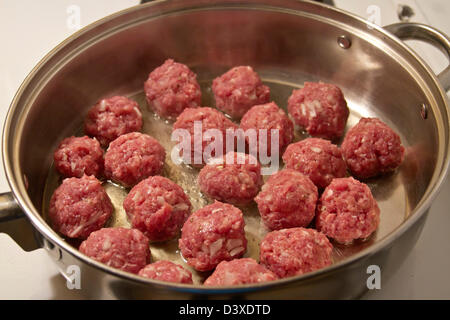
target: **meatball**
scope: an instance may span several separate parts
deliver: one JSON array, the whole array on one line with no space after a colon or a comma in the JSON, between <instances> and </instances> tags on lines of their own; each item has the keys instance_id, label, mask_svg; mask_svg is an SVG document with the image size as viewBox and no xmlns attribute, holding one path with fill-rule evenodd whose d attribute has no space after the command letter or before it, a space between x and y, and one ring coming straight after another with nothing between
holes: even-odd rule
<instances>
[{"instance_id":1,"label":"meatball","mask_svg":"<svg viewBox=\"0 0 450 320\"><path fill-rule=\"evenodd\" d=\"M62 183L54 192L51 198L49 208L49 217L55 230L70 238L78 238L83 239L89 236L92 232L102 228L111 216L113 211L113 207L110 199L102 187L101 183L93 176L84 176L80 178L70 178L64 179Z\"/></svg>"},{"instance_id":2,"label":"meatball","mask_svg":"<svg viewBox=\"0 0 450 320\"><path fill-rule=\"evenodd\" d=\"M149 241L146 236L136 229L130 229L119 227L114 228L103 228L92 233L86 240L82 242L79 248L80 252L90 257L111 267L137 274L150 260L150 256Z\"/></svg>"},{"instance_id":3,"label":"meatball","mask_svg":"<svg viewBox=\"0 0 450 320\"><path fill-rule=\"evenodd\" d=\"M152 241L163 241L171 239L178 235L182 226L189 215L191 210L191 204L183 189L175 183L168 179L160 176L153 176L142 181L133 187L123 202L123 206L129 218L133 227L141 231Z\"/></svg>"},{"instance_id":4,"label":"meatball","mask_svg":"<svg viewBox=\"0 0 450 320\"><path fill-rule=\"evenodd\" d=\"M298 125L304 128L311 136L329 139L332 140L341 137L344 131L349 113L346 101L340 88L334 85L323 83L305 82L304 87L294 91L288 100L288 111Z\"/></svg>"},{"instance_id":5,"label":"meatball","mask_svg":"<svg viewBox=\"0 0 450 320\"><path fill-rule=\"evenodd\" d=\"M101 100L90 109L85 120L85 133L96 138L102 146L106 146L112 141L124 134L136 131L140 131L142 127L142 116L137 102L122 96L113 96L113 97Z\"/></svg>"},{"instance_id":6,"label":"meatball","mask_svg":"<svg viewBox=\"0 0 450 320\"><path fill-rule=\"evenodd\" d=\"M223 150L221 155L217 155L212 151L211 157L218 157L226 153L226 130L229 129L233 131L238 128L233 122L228 119L219 111L215 109L207 107L203 107L201 108L189 108L184 110L179 116L173 126L173 130L183 129L188 131L191 148L191 157L190 161L185 159L185 162L190 162L187 164L192 164L196 166L204 164L210 159L204 157L203 153L207 147L215 138L209 141L209 138L205 137L205 132L211 129L215 129L222 133L222 140ZM201 126L201 131L195 130L196 126ZM196 148L196 141L200 145ZM182 154L183 158L189 158L183 155Z\"/></svg>"},{"instance_id":7,"label":"meatball","mask_svg":"<svg viewBox=\"0 0 450 320\"><path fill-rule=\"evenodd\" d=\"M165 155L165 150L156 139L148 135L136 132L122 135L111 143L105 155L105 176L110 179L123 185L129 187L152 175L157 175L161 173L164 165Z\"/></svg>"},{"instance_id":8,"label":"meatball","mask_svg":"<svg viewBox=\"0 0 450 320\"><path fill-rule=\"evenodd\" d=\"M393 171L402 163L404 156L404 148L401 143L400 137L386 124L376 118L362 118L358 123L348 131L341 146L342 153L348 167L352 174L359 178L364 179L387 173Z\"/></svg>"},{"instance_id":9,"label":"meatball","mask_svg":"<svg viewBox=\"0 0 450 320\"><path fill-rule=\"evenodd\" d=\"M239 66L231 69L219 77L213 80L212 88L215 98L217 108L234 118L241 118L252 106L267 103L270 101L270 90L268 86L264 85L256 72L249 66Z\"/></svg>"},{"instance_id":10,"label":"meatball","mask_svg":"<svg viewBox=\"0 0 450 320\"><path fill-rule=\"evenodd\" d=\"M163 64L152 71L145 83L144 88L148 105L155 112L160 116L165 118L174 119L186 108L194 108L201 105L201 89L196 79L196 75L184 64L178 63L171 59L167 59Z\"/></svg>"},{"instance_id":11,"label":"meatball","mask_svg":"<svg viewBox=\"0 0 450 320\"><path fill-rule=\"evenodd\" d=\"M211 198L237 205L245 205L252 201L257 194L262 183L261 167L257 160L253 156L242 153L230 152L221 159L214 159L202 168L198 176L198 183L202 192Z\"/></svg>"},{"instance_id":12,"label":"meatball","mask_svg":"<svg viewBox=\"0 0 450 320\"><path fill-rule=\"evenodd\" d=\"M325 267L331 265L332 261L332 246L325 235L313 229L299 227L274 231L267 234L260 244L260 262L273 272L280 278L295 276L314 271Z\"/></svg>"},{"instance_id":13,"label":"meatball","mask_svg":"<svg viewBox=\"0 0 450 320\"><path fill-rule=\"evenodd\" d=\"M272 175L263 186L261 191L255 198L262 220L269 229L274 230L296 227L307 227L313 219L315 214L316 203L318 199L318 192L317 188L308 177L297 171L290 169L284 169Z\"/></svg>"},{"instance_id":14,"label":"meatball","mask_svg":"<svg viewBox=\"0 0 450 320\"><path fill-rule=\"evenodd\" d=\"M62 175L66 177L76 177L80 178L84 175L95 176L99 177L103 171L103 151L101 148L100 144L96 139L92 139L86 136L80 137L76 137L72 136L64 139L59 145L57 149L54 153L54 164L57 171Z\"/></svg>"},{"instance_id":15,"label":"meatball","mask_svg":"<svg viewBox=\"0 0 450 320\"><path fill-rule=\"evenodd\" d=\"M157 280L176 283L189 284L193 284L191 272L179 265L168 261L161 260L151 264L149 264L139 271L138 275L144 277Z\"/></svg>"},{"instance_id":16,"label":"meatball","mask_svg":"<svg viewBox=\"0 0 450 320\"><path fill-rule=\"evenodd\" d=\"M376 201L373 197L371 192L368 186L350 177L348 178L340 178L334 179L324 191L318 203L316 219L316 228L326 235L340 243L347 244L351 243L354 239L365 239L371 235L378 227L380 219L380 211Z\"/></svg>"},{"instance_id":17,"label":"meatball","mask_svg":"<svg viewBox=\"0 0 450 320\"><path fill-rule=\"evenodd\" d=\"M212 275L205 280L204 285L209 286L230 286L265 282L277 280L278 278L274 273L257 263L254 259L248 258L242 258L240 259L235 259L231 261L223 261L219 263Z\"/></svg>"},{"instance_id":18,"label":"meatball","mask_svg":"<svg viewBox=\"0 0 450 320\"><path fill-rule=\"evenodd\" d=\"M179 247L183 256L187 261L187 263L199 271L208 271L214 269L220 262L240 258L246 250L247 244L244 229L245 224L242 212L237 208L231 205L215 201L214 203L206 206L198 210L191 215L182 228L182 235L179 241Z\"/></svg>"},{"instance_id":19,"label":"meatball","mask_svg":"<svg viewBox=\"0 0 450 320\"><path fill-rule=\"evenodd\" d=\"M273 102L266 104L253 106L241 119L240 126L243 130L253 129L257 130L257 137L258 153L262 150L266 150L266 155L271 157L271 138L272 134L271 130L277 130L279 135L278 146L273 146L277 153L279 155L292 140L294 135L294 130L292 121L288 117L283 110L282 110ZM259 130L263 130L267 130L266 139L262 138ZM254 146L249 145L251 150ZM247 141L250 145L250 141L248 138Z\"/></svg>"},{"instance_id":20,"label":"meatball","mask_svg":"<svg viewBox=\"0 0 450 320\"><path fill-rule=\"evenodd\" d=\"M325 188L334 178L340 178L346 176L346 164L338 147L330 142L330 141L318 138L307 138L307 139L289 145L282 157L286 168L293 169L298 171L309 177L316 186L321 189Z\"/></svg>"}]
</instances>

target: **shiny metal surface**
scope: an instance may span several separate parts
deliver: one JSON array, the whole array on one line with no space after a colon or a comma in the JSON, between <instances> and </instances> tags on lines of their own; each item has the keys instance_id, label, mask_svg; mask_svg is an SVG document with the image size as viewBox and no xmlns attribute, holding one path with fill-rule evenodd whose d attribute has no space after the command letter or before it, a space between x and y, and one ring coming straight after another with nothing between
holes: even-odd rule
<instances>
[{"instance_id":1,"label":"shiny metal surface","mask_svg":"<svg viewBox=\"0 0 450 320\"><path fill-rule=\"evenodd\" d=\"M22 210L18 205L12 193L1 193L0 196L0 223L3 222L23 217L24 214Z\"/></svg>"},{"instance_id":2,"label":"shiny metal surface","mask_svg":"<svg viewBox=\"0 0 450 320\"><path fill-rule=\"evenodd\" d=\"M449 153L449 112L445 95L436 78L425 64L399 40L380 28L339 10L314 3L288 0L236 1L185 0L153 3L129 9L104 19L82 30L52 51L33 71L20 88L13 102L4 127L3 144L4 164L11 187L20 205L45 240L59 250L57 263L63 273L68 265L78 264L82 271L82 284L94 298L144 298L229 297L276 298L348 298L356 296L365 290L368 264L379 264L385 277L405 257L418 238L429 207L448 169ZM335 262L331 267L305 275L265 284L219 289L169 284L149 280L107 267L80 254L75 248L50 229L43 216L55 177L50 170L52 152L61 138L77 132L89 107L101 97L117 94L139 97L148 72L163 62L168 56L187 64L197 73L204 90L204 105L212 105L208 85L214 77L233 65L252 64L272 90L272 99L284 108L293 87L298 87L306 80L320 80L337 84L342 88L351 109L348 127L354 125L361 116L378 116L399 132L406 148L406 160L396 173L383 178L367 181L380 205L382 215L380 229L369 241L348 247L335 247ZM335 40L342 35L351 40L351 46L344 51ZM424 103L428 107L426 120L422 116ZM148 121L146 131L151 133L155 128ZM188 179L184 187L188 190L193 181Z\"/></svg>"},{"instance_id":3,"label":"shiny metal surface","mask_svg":"<svg viewBox=\"0 0 450 320\"><path fill-rule=\"evenodd\" d=\"M442 51L447 57L450 61L450 38L446 35L432 27L423 24L415 23L397 23L383 27L387 30L395 35L399 38L403 40L419 40L427 42L433 45ZM446 91L450 90L450 64L437 76L441 84Z\"/></svg>"}]
</instances>

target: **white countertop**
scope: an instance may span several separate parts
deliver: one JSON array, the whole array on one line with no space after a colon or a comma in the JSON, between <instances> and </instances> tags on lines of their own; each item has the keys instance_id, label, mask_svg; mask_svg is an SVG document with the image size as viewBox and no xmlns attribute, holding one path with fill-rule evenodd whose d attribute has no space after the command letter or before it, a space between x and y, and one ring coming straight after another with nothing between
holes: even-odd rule
<instances>
[{"instance_id":1,"label":"white countertop","mask_svg":"<svg viewBox=\"0 0 450 320\"><path fill-rule=\"evenodd\" d=\"M37 62L52 48L65 38L75 31L74 27L77 23L76 13L80 12L80 25L84 26L108 14L139 3L135 0L44 0L40 1L26 0L0 0L0 38L2 42L0 53L0 123L3 123L9 104L21 82ZM388 282L381 284L381 290L371 291L364 295L363 299L416 299L421 298L450 299L450 278L448 274L450 267L450 217L449 210L450 178L447 178L440 194L433 204L427 221L418 243L401 266ZM0 233L0 299L49 299L82 298L81 293L65 288L65 281L43 249L25 252L7 235ZM445 0L373 0L369 1L353 0L334 0L338 7L357 13L367 18L367 9L369 5L377 5L380 9L381 26L397 21L396 8L397 3L406 3L418 9L412 21L426 22L450 35L450 2ZM442 54L425 46L414 44L414 48L423 56L435 72L440 72L448 63ZM0 193L9 190L2 167L0 173Z\"/></svg>"}]
</instances>

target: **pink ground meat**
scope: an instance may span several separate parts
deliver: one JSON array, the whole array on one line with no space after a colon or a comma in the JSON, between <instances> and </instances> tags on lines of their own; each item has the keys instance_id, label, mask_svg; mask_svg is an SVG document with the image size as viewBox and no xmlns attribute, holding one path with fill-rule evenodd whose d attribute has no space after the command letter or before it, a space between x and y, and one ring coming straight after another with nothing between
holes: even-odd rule
<instances>
[{"instance_id":1,"label":"pink ground meat","mask_svg":"<svg viewBox=\"0 0 450 320\"><path fill-rule=\"evenodd\" d=\"M377 118L361 118L359 122L348 131L341 146L342 153L349 169L354 176L363 179L373 177L393 171L402 163L404 156L404 148L401 143L400 137L387 125Z\"/></svg>"},{"instance_id":2,"label":"pink ground meat","mask_svg":"<svg viewBox=\"0 0 450 320\"><path fill-rule=\"evenodd\" d=\"M281 278L299 275L317 270L323 268L332 264L332 246L325 235L313 229L299 228L291 228L269 232L260 244L260 263L264 265Z\"/></svg>"},{"instance_id":3,"label":"pink ground meat","mask_svg":"<svg viewBox=\"0 0 450 320\"><path fill-rule=\"evenodd\" d=\"M321 231L329 237L340 243L347 244L356 239L364 239L368 237L377 229L380 219L380 211L376 201L373 197L371 192L368 186L350 177L348 178L340 178L334 179L328 187L324 191L320 199L317 207L316 224L317 229Z\"/></svg>"},{"instance_id":4,"label":"pink ground meat","mask_svg":"<svg viewBox=\"0 0 450 320\"><path fill-rule=\"evenodd\" d=\"M204 207L196 211L188 218L182 229L182 235L179 241L179 247L183 256L187 261L187 263L199 271L208 271L213 269L222 261L226 261L239 258L245 253L247 245L244 229L245 224L242 212L234 206L216 201L212 204Z\"/></svg>"},{"instance_id":5,"label":"pink ground meat","mask_svg":"<svg viewBox=\"0 0 450 320\"><path fill-rule=\"evenodd\" d=\"M237 205L245 205L252 201L257 194L262 184L261 167L258 161L253 156L242 153L231 152L218 161L220 159L214 159L202 168L198 176L198 183L202 192L211 198L221 201L231 203Z\"/></svg>"},{"instance_id":6,"label":"pink ground meat","mask_svg":"<svg viewBox=\"0 0 450 320\"><path fill-rule=\"evenodd\" d=\"M313 183L320 189L324 188L335 178L345 177L347 169L340 150L337 146L331 143L330 141L318 138L308 138L296 143L294 143L289 145L282 157L286 168L297 170L310 178Z\"/></svg>"},{"instance_id":7,"label":"pink ground meat","mask_svg":"<svg viewBox=\"0 0 450 320\"><path fill-rule=\"evenodd\" d=\"M172 59L168 59L160 66L151 72L144 86L147 102L149 107L160 116L165 118L174 119L186 108L194 108L201 105L201 89L196 79L196 75L184 64L174 62Z\"/></svg>"},{"instance_id":8,"label":"pink ground meat","mask_svg":"<svg viewBox=\"0 0 450 320\"><path fill-rule=\"evenodd\" d=\"M163 241L171 239L178 235L182 226L191 212L191 204L183 189L175 183L168 179L160 176L153 176L142 181L133 187L123 202L123 206L128 216L131 220L132 226L140 230L152 241Z\"/></svg>"},{"instance_id":9,"label":"pink ground meat","mask_svg":"<svg viewBox=\"0 0 450 320\"><path fill-rule=\"evenodd\" d=\"M249 66L239 66L231 69L219 77L213 80L212 89L215 97L216 107L232 117L233 118L241 118L252 106L267 103L270 101L270 88L263 84L257 73Z\"/></svg>"},{"instance_id":10,"label":"pink ground meat","mask_svg":"<svg viewBox=\"0 0 450 320\"><path fill-rule=\"evenodd\" d=\"M112 141L121 135L132 132L141 130L142 126L142 116L137 102L122 96L113 96L113 97L101 100L89 110L88 114L85 120L85 133L96 138L102 146L106 146Z\"/></svg>"},{"instance_id":11,"label":"pink ground meat","mask_svg":"<svg viewBox=\"0 0 450 320\"><path fill-rule=\"evenodd\" d=\"M130 229L119 227L115 228L104 228L94 232L84 241L80 244L79 251L84 254L111 267L137 274L150 260L149 240L138 229Z\"/></svg>"},{"instance_id":12,"label":"pink ground meat","mask_svg":"<svg viewBox=\"0 0 450 320\"><path fill-rule=\"evenodd\" d=\"M103 151L99 143L96 139L92 139L86 136L82 137L76 137L72 136L64 139L59 145L57 149L54 153L54 164L57 171L62 175L66 177L76 177L80 178L84 175L102 176L103 170Z\"/></svg>"},{"instance_id":13,"label":"pink ground meat","mask_svg":"<svg viewBox=\"0 0 450 320\"><path fill-rule=\"evenodd\" d=\"M290 169L284 169L272 175L263 186L261 191L255 198L262 220L269 229L276 230L285 228L300 227L308 226L313 219L315 214L316 203L318 199L318 192L317 188L308 177L297 171Z\"/></svg>"},{"instance_id":14,"label":"pink ground meat","mask_svg":"<svg viewBox=\"0 0 450 320\"><path fill-rule=\"evenodd\" d=\"M219 111L215 109L207 107L203 107L199 108L189 108L184 110L178 117L173 126L173 130L184 129L190 134L191 148L191 160L189 164L196 166L206 163L208 159L204 159L203 152L208 145L214 141L213 137L212 142L204 137L205 130L214 129L218 129L222 134L223 155L226 151L226 130L229 129L234 131L238 127L234 123L227 118ZM202 136L194 135L194 122L201 122ZM194 142L200 140L199 144L200 148L195 151ZM194 163L195 157L200 159L202 163ZM219 156L214 153L211 156Z\"/></svg>"},{"instance_id":15,"label":"pink ground meat","mask_svg":"<svg viewBox=\"0 0 450 320\"><path fill-rule=\"evenodd\" d=\"M144 179L150 176L161 174L164 165L165 155L165 150L156 139L148 135L136 132L127 134L122 135L111 143L105 155L105 176L110 179L123 185L129 187L134 185Z\"/></svg>"},{"instance_id":16,"label":"pink ground meat","mask_svg":"<svg viewBox=\"0 0 450 320\"><path fill-rule=\"evenodd\" d=\"M304 87L294 91L288 100L288 110L296 124L304 128L311 136L316 137L324 138L332 140L341 137L344 131L349 113L346 101L341 90L337 86L320 82L316 83L312 82L305 82Z\"/></svg>"},{"instance_id":17,"label":"pink ground meat","mask_svg":"<svg viewBox=\"0 0 450 320\"><path fill-rule=\"evenodd\" d=\"M278 278L275 274L263 266L257 263L254 259L248 258L242 258L240 259L235 259L231 261L222 261L216 268L212 275L205 280L204 285L209 286L229 286L247 284L259 283L277 280Z\"/></svg>"},{"instance_id":18,"label":"pink ground meat","mask_svg":"<svg viewBox=\"0 0 450 320\"><path fill-rule=\"evenodd\" d=\"M169 282L187 284L193 284L191 272L185 269L181 266L177 264L167 261L162 260L151 264L149 264L139 271L138 275L151 279Z\"/></svg>"},{"instance_id":19,"label":"pink ground meat","mask_svg":"<svg viewBox=\"0 0 450 320\"><path fill-rule=\"evenodd\" d=\"M84 176L80 178L70 178L64 179L62 183L54 192L51 198L49 208L49 217L55 230L70 238L78 238L83 239L89 236L92 232L102 228L111 216L113 209L110 199L102 187L101 183L93 176Z\"/></svg>"},{"instance_id":20,"label":"pink ground meat","mask_svg":"<svg viewBox=\"0 0 450 320\"><path fill-rule=\"evenodd\" d=\"M257 151L259 154L259 150L265 150L267 156L271 156L271 130L278 130L279 139L278 140L278 147L274 148L279 156L287 145L292 141L294 134L293 124L284 111L279 108L274 102L254 106L241 118L240 127L245 131L249 129L253 129L257 130L257 146L252 146L249 139L246 139L250 149L254 148L258 148ZM267 131L266 139L262 139L259 130L266 129Z\"/></svg>"}]
</instances>

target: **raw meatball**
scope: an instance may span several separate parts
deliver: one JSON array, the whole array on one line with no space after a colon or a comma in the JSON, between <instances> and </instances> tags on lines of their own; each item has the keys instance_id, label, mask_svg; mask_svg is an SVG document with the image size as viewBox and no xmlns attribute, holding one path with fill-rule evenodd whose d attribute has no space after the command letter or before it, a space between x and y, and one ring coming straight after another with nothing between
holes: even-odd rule
<instances>
[{"instance_id":1,"label":"raw meatball","mask_svg":"<svg viewBox=\"0 0 450 320\"><path fill-rule=\"evenodd\" d=\"M165 157L165 150L156 139L148 135L136 132L122 135L111 143L105 155L105 176L114 181L128 187L132 186L149 176L161 174L163 168Z\"/></svg>"},{"instance_id":2,"label":"raw meatball","mask_svg":"<svg viewBox=\"0 0 450 320\"><path fill-rule=\"evenodd\" d=\"M96 138L102 146L106 146L112 141L121 135L132 132L141 130L142 126L142 116L137 102L122 96L115 96L113 97L101 100L89 110L88 114L85 120L85 133Z\"/></svg>"},{"instance_id":3,"label":"raw meatball","mask_svg":"<svg viewBox=\"0 0 450 320\"><path fill-rule=\"evenodd\" d=\"M54 192L50 201L49 210L49 217L54 228L62 234L70 238L77 238L84 239L92 232L102 228L111 216L113 211L113 207L110 199L102 187L101 183L93 176L84 176L80 178L70 178L64 179L62 183Z\"/></svg>"},{"instance_id":4,"label":"raw meatball","mask_svg":"<svg viewBox=\"0 0 450 320\"><path fill-rule=\"evenodd\" d=\"M138 275L144 277L157 280L176 283L191 284L193 283L192 278L192 274L181 266L177 264L167 261L162 260L148 265L139 271Z\"/></svg>"},{"instance_id":5,"label":"raw meatball","mask_svg":"<svg viewBox=\"0 0 450 320\"><path fill-rule=\"evenodd\" d=\"M243 258L230 261L221 261L211 276L206 279L203 285L210 286L229 286L245 284L259 283L277 280L278 278L274 273L257 263L254 259L248 258Z\"/></svg>"},{"instance_id":6,"label":"raw meatball","mask_svg":"<svg viewBox=\"0 0 450 320\"><path fill-rule=\"evenodd\" d=\"M346 173L346 165L339 148L330 142L330 141L318 138L307 138L307 139L289 145L282 157L285 164L286 168L297 170L310 178L313 183L319 188L323 189L335 178L345 177Z\"/></svg>"},{"instance_id":7,"label":"raw meatball","mask_svg":"<svg viewBox=\"0 0 450 320\"><path fill-rule=\"evenodd\" d=\"M240 258L246 250L247 244L244 229L245 224L242 212L234 206L216 201L212 204L199 209L190 216L182 228L182 235L179 241L179 247L183 256L187 261L187 263L199 271L208 271L214 269L220 262Z\"/></svg>"},{"instance_id":8,"label":"raw meatball","mask_svg":"<svg viewBox=\"0 0 450 320\"><path fill-rule=\"evenodd\" d=\"M160 176L153 176L142 181L133 187L123 202L123 206L128 216L131 220L132 226L140 230L152 241L162 241L171 239L178 235L182 226L189 215L191 210L191 204L183 189L175 183L168 179Z\"/></svg>"},{"instance_id":9,"label":"raw meatball","mask_svg":"<svg viewBox=\"0 0 450 320\"><path fill-rule=\"evenodd\" d=\"M288 101L288 111L298 125L304 128L311 136L324 138L332 140L341 137L344 131L349 113L346 101L341 90L335 85L323 83L305 82L304 87L297 90L294 90Z\"/></svg>"},{"instance_id":10,"label":"raw meatball","mask_svg":"<svg viewBox=\"0 0 450 320\"><path fill-rule=\"evenodd\" d=\"M79 248L80 252L90 257L111 267L134 273L138 273L150 260L150 256L149 241L146 236L136 229L130 229L119 227L114 228L103 228L92 233L86 240L82 242Z\"/></svg>"},{"instance_id":11,"label":"raw meatball","mask_svg":"<svg viewBox=\"0 0 450 320\"><path fill-rule=\"evenodd\" d=\"M290 169L284 169L272 175L263 186L261 191L255 199L262 219L266 226L272 230L287 228L308 226L313 219L315 214L316 203L318 199L318 192L317 188L308 177L297 171Z\"/></svg>"},{"instance_id":12,"label":"raw meatball","mask_svg":"<svg viewBox=\"0 0 450 320\"><path fill-rule=\"evenodd\" d=\"M226 151L226 130L229 129L233 131L238 128L233 122L228 119L218 110L207 107L200 108L189 108L184 110L178 117L173 126L173 130L182 129L187 130L190 135L191 149L191 161L187 164L198 165L204 164L210 159L204 159L203 152L208 145L214 141L214 137L211 142L203 136L206 130L213 129L219 130L222 134L223 155ZM194 122L198 122L201 126L201 132L194 132ZM195 150L194 143L196 139L199 144L200 150ZM199 163L194 163L196 155L202 161ZM211 156L216 157L220 156L213 152Z\"/></svg>"},{"instance_id":13,"label":"raw meatball","mask_svg":"<svg viewBox=\"0 0 450 320\"><path fill-rule=\"evenodd\" d=\"M209 197L217 200L239 205L249 204L257 194L262 184L261 167L257 159L250 155L242 153L230 152L221 159L214 159L207 164L200 172L198 176L198 183L202 192Z\"/></svg>"},{"instance_id":14,"label":"raw meatball","mask_svg":"<svg viewBox=\"0 0 450 320\"><path fill-rule=\"evenodd\" d=\"M368 237L377 229L380 219L380 211L376 201L373 197L371 192L368 186L350 177L348 178L340 178L334 179L324 191L318 203L316 219L316 227L329 237L341 243L347 244L356 239L364 239Z\"/></svg>"},{"instance_id":15,"label":"raw meatball","mask_svg":"<svg viewBox=\"0 0 450 320\"><path fill-rule=\"evenodd\" d=\"M292 121L288 117L283 110L282 110L273 102L266 104L253 106L241 119L240 126L243 130L253 129L257 130L257 136L258 146L257 153L262 147L262 150L267 150L267 156L271 156L271 130L278 130L279 137L278 142L278 146L276 149L278 156L292 140L294 135L294 130ZM259 129L266 129L267 133L266 140L260 138ZM254 146L249 146L250 150ZM246 140L249 144L249 139Z\"/></svg>"},{"instance_id":16,"label":"raw meatball","mask_svg":"<svg viewBox=\"0 0 450 320\"><path fill-rule=\"evenodd\" d=\"M252 106L267 103L270 101L270 88L262 84L261 80L256 72L249 66L239 66L231 69L219 77L213 80L212 89L215 97L216 107L234 118L241 118Z\"/></svg>"},{"instance_id":17,"label":"raw meatball","mask_svg":"<svg viewBox=\"0 0 450 320\"><path fill-rule=\"evenodd\" d=\"M194 108L201 105L201 89L196 79L196 75L184 64L174 62L172 59L168 59L160 66L151 72L144 86L147 102L149 107L160 116L165 118L174 119L186 108Z\"/></svg>"},{"instance_id":18,"label":"raw meatball","mask_svg":"<svg viewBox=\"0 0 450 320\"><path fill-rule=\"evenodd\" d=\"M92 139L86 136L82 137L73 137L66 138L61 142L54 154L54 163L55 167L60 174L66 177L76 177L80 178L84 175L100 176L103 171L103 151L99 143L96 139Z\"/></svg>"},{"instance_id":19,"label":"raw meatball","mask_svg":"<svg viewBox=\"0 0 450 320\"><path fill-rule=\"evenodd\" d=\"M341 148L346 163L352 174L359 178L365 179L393 171L400 165L403 160L404 154L404 148L401 143L400 137L388 126L377 118L362 118L356 125L349 130L344 139Z\"/></svg>"},{"instance_id":20,"label":"raw meatball","mask_svg":"<svg viewBox=\"0 0 450 320\"><path fill-rule=\"evenodd\" d=\"M292 228L290 229L285 229L268 233L260 244L260 262L281 278L299 275L317 270L332 264L332 246L325 235L313 229L299 228Z\"/></svg>"}]
</instances>

